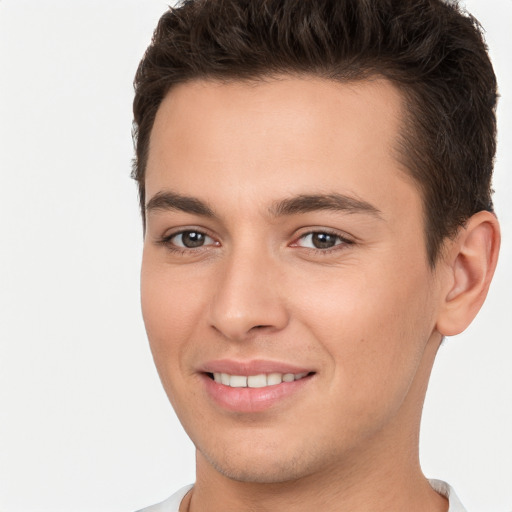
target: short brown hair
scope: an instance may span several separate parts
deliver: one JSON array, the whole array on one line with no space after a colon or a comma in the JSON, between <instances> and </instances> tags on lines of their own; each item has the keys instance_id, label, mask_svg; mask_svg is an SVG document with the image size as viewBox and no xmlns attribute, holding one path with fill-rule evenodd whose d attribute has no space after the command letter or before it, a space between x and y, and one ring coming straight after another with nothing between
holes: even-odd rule
<instances>
[{"instance_id":1,"label":"short brown hair","mask_svg":"<svg viewBox=\"0 0 512 512\"><path fill-rule=\"evenodd\" d=\"M407 113L399 142L401 158L409 173L418 185L423 197L427 254L430 264L434 265L444 238L454 235L470 216L481 210L492 211L491 182L496 143L496 118L497 84L479 23L454 2L438 0L185 0L162 16L135 76L134 121L134 138L136 153L132 175L138 183L143 220L145 196L144 182L150 135L157 110L168 91L176 84L198 79L233 80L251 80L285 73L312 75L343 82L378 76L388 79L402 91L407 104Z\"/></svg>"}]
</instances>

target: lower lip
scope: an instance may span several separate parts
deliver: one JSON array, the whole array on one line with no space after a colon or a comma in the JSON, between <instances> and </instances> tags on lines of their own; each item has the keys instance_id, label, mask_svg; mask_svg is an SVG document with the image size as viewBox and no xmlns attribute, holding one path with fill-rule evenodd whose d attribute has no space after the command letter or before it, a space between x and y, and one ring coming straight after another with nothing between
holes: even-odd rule
<instances>
[{"instance_id":1,"label":"lower lip","mask_svg":"<svg viewBox=\"0 0 512 512\"><path fill-rule=\"evenodd\" d=\"M283 382L280 384L258 388L253 388L245 387L237 388L224 385L216 382L207 375L203 373L203 380L208 394L216 404L230 411L244 413L260 412L266 410L279 403L290 398L297 393L305 386L309 383L313 375L309 375L301 379L290 382Z\"/></svg>"}]
</instances>

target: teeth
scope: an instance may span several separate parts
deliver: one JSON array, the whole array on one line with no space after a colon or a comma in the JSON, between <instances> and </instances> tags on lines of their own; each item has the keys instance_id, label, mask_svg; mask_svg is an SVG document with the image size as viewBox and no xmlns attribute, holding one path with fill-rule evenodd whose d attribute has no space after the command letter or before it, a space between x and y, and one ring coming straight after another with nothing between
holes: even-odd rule
<instances>
[{"instance_id":1,"label":"teeth","mask_svg":"<svg viewBox=\"0 0 512 512\"><path fill-rule=\"evenodd\" d=\"M282 374L278 373L272 373L267 375L267 384L270 386L280 384L282 381Z\"/></svg>"},{"instance_id":2,"label":"teeth","mask_svg":"<svg viewBox=\"0 0 512 512\"><path fill-rule=\"evenodd\" d=\"M232 387L247 387L247 383L248 379L246 376L242 376L232 375L229 378L229 386Z\"/></svg>"},{"instance_id":3,"label":"teeth","mask_svg":"<svg viewBox=\"0 0 512 512\"><path fill-rule=\"evenodd\" d=\"M262 374L247 376L233 375L216 372L213 374L215 382L224 385L237 388L245 387L254 388L259 388L281 384L283 382L292 382L303 378L307 376L309 372L304 372L296 374L290 373L283 374L279 373Z\"/></svg>"},{"instance_id":4,"label":"teeth","mask_svg":"<svg viewBox=\"0 0 512 512\"><path fill-rule=\"evenodd\" d=\"M253 388L257 388L266 387L267 385L267 378L265 374L258 374L260 375L249 376L247 379L247 386Z\"/></svg>"}]
</instances>

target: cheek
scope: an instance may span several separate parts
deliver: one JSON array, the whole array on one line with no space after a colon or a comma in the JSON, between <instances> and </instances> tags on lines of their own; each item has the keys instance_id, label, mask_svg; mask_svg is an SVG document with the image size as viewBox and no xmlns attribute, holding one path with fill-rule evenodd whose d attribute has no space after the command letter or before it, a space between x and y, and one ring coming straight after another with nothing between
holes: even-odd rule
<instances>
[{"instance_id":1,"label":"cheek","mask_svg":"<svg viewBox=\"0 0 512 512\"><path fill-rule=\"evenodd\" d=\"M391 400L404 394L418 367L427 341L432 333L433 325L430 313L432 306L428 291L427 273L410 268L405 271L406 279L400 279L404 274L390 266L374 266L363 272L345 272L317 281L314 286L311 280L303 281L303 295L307 297L300 314L302 321L321 343L333 362L336 374L335 379L343 381L343 387L349 391L355 399L354 403L366 403L370 400L386 400L385 393L395 388L395 393L389 393L387 399Z\"/></svg>"},{"instance_id":2,"label":"cheek","mask_svg":"<svg viewBox=\"0 0 512 512\"><path fill-rule=\"evenodd\" d=\"M179 361L178 355L196 327L201 309L200 292L188 281L184 281L179 272L169 272L165 265L152 262L150 258L144 256L141 274L141 302L143 318L154 359L158 369L162 371L162 366L172 364Z\"/></svg>"},{"instance_id":3,"label":"cheek","mask_svg":"<svg viewBox=\"0 0 512 512\"><path fill-rule=\"evenodd\" d=\"M184 286L179 277L179 273L172 273L159 263L154 264L147 258L143 258L141 277L141 301L143 318L154 362L164 389L172 405L177 412L181 411L180 397L191 395L184 380L189 373L184 365L184 354L197 326L198 296L193 293L185 293Z\"/></svg>"}]
</instances>

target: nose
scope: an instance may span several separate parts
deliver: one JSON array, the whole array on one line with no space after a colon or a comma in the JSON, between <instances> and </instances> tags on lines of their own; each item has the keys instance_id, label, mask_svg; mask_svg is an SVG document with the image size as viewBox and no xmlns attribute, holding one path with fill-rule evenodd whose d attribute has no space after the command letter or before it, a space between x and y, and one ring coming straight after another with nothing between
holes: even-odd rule
<instances>
[{"instance_id":1,"label":"nose","mask_svg":"<svg viewBox=\"0 0 512 512\"><path fill-rule=\"evenodd\" d=\"M210 309L210 325L228 339L234 341L241 341L249 337L256 332L264 332L268 334L281 330L289 323L289 317L288 310L282 294L282 272L277 267L271 256L253 252L249 254L234 253L223 262L212 299Z\"/></svg>"}]
</instances>

